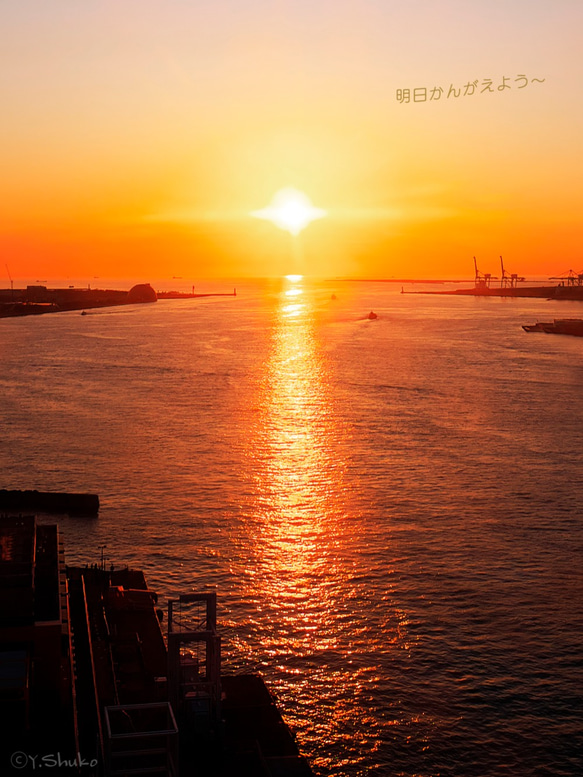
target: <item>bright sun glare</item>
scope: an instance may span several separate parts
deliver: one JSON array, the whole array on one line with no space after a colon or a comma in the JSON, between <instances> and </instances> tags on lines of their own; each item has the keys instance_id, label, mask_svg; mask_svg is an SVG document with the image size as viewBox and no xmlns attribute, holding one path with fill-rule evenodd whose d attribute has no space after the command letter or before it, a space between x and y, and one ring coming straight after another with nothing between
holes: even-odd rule
<instances>
[{"instance_id":1,"label":"bright sun glare","mask_svg":"<svg viewBox=\"0 0 583 777\"><path fill-rule=\"evenodd\" d=\"M308 197L302 192L293 188L285 188L280 190L274 195L270 204L265 208L251 212L252 216L270 221L280 228L296 235L314 220L322 218L326 215L326 211L322 209L313 207Z\"/></svg>"}]
</instances>

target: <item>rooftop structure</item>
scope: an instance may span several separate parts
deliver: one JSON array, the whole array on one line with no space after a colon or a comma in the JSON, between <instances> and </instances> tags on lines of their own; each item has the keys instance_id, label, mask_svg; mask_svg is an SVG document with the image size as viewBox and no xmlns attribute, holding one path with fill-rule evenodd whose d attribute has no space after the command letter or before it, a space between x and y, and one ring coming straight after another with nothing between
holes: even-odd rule
<instances>
[{"instance_id":1,"label":"rooftop structure","mask_svg":"<svg viewBox=\"0 0 583 777\"><path fill-rule=\"evenodd\" d=\"M106 569L105 564L65 568L63 546L57 526L38 525L33 516L4 516L0 518L0 709L8 726L0 762L7 763L13 753L54 754L83 767L81 773L96 777L156 774L179 777L196 773L200 777L230 777L234 774L262 777L309 777L312 773L260 676L250 675L223 676L221 672L221 641L217 629L216 592L183 595L169 602L167 634L162 633L163 611L157 607L157 595L149 589L142 571Z\"/></svg>"},{"instance_id":2,"label":"rooftop structure","mask_svg":"<svg viewBox=\"0 0 583 777\"><path fill-rule=\"evenodd\" d=\"M72 652L63 546L57 526L38 525L32 516L2 517L0 523L0 709L10 736L3 739L12 749L17 743L23 750L33 744L63 742L65 747L75 748L76 737L72 675ZM69 724L61 728L61 724L65 721Z\"/></svg>"}]
</instances>

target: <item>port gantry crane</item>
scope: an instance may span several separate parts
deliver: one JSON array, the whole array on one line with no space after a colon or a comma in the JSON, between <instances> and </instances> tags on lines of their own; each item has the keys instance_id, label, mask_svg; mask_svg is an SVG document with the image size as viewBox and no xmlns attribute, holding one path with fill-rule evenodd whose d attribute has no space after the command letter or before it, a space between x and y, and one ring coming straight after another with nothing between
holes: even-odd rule
<instances>
[{"instance_id":1,"label":"port gantry crane","mask_svg":"<svg viewBox=\"0 0 583 777\"><path fill-rule=\"evenodd\" d=\"M490 286L491 280L496 279L496 277L491 275L491 273L481 273L478 269L476 257L473 257L474 262L475 272L475 284L476 288L489 288Z\"/></svg>"},{"instance_id":2,"label":"port gantry crane","mask_svg":"<svg viewBox=\"0 0 583 777\"><path fill-rule=\"evenodd\" d=\"M523 282L526 280L525 277L519 277L517 273L509 274L507 273L504 267L503 260L502 256L500 256L501 268L501 287L506 288L516 288L518 283L519 282Z\"/></svg>"},{"instance_id":3,"label":"port gantry crane","mask_svg":"<svg viewBox=\"0 0 583 777\"><path fill-rule=\"evenodd\" d=\"M563 281L561 285L574 286L583 286L583 271L577 273L571 269L568 271L563 273L559 276L554 276L549 278L549 280L556 280Z\"/></svg>"},{"instance_id":4,"label":"port gantry crane","mask_svg":"<svg viewBox=\"0 0 583 777\"><path fill-rule=\"evenodd\" d=\"M14 283L7 263L5 263L6 270L9 278L11 291L11 299L14 299Z\"/></svg>"}]
</instances>

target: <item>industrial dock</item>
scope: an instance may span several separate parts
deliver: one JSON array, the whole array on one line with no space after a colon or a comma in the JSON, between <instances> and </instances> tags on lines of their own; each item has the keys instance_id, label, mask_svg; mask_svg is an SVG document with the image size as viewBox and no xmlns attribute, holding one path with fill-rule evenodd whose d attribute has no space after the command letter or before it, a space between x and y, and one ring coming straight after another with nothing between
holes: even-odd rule
<instances>
[{"instance_id":1,"label":"industrial dock","mask_svg":"<svg viewBox=\"0 0 583 777\"><path fill-rule=\"evenodd\" d=\"M501 272L500 276L495 276L490 273L483 273L478 268L476 257L474 257L475 274L473 287L442 291L424 291L418 293L429 294L438 294L474 296L485 297L489 296L523 298L540 298L556 300L583 300L583 272L577 272L569 270L548 279L558 282L554 285L549 285L545 283L526 285L520 285L528 282L525 277L521 277L515 273L507 273L502 257L500 257Z\"/></svg>"}]
</instances>

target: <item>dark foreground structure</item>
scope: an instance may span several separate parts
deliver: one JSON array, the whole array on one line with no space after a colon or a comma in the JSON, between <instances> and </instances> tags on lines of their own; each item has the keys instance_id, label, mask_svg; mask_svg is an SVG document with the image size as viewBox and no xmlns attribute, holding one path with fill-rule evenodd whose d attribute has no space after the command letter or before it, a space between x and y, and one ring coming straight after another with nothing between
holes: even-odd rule
<instances>
[{"instance_id":1,"label":"dark foreground structure","mask_svg":"<svg viewBox=\"0 0 583 777\"><path fill-rule=\"evenodd\" d=\"M153 774L175 777L194 775L209 777L310 777L311 771L260 676L221 674L221 641L216 628L216 593L189 594L168 602L166 640L160 627L164 615L141 570L107 570L103 564L90 567L66 567L62 540L57 525L38 525L34 516L4 516L0 518L0 708L4 727L0 747L0 774L36 774L39 768L54 768L51 773L111 777Z\"/></svg>"},{"instance_id":2,"label":"dark foreground structure","mask_svg":"<svg viewBox=\"0 0 583 777\"><path fill-rule=\"evenodd\" d=\"M0 489L0 511L12 512L30 512L51 513L84 516L97 516L99 509L99 498L97 494L56 492L40 492L36 490L10 490Z\"/></svg>"}]
</instances>

